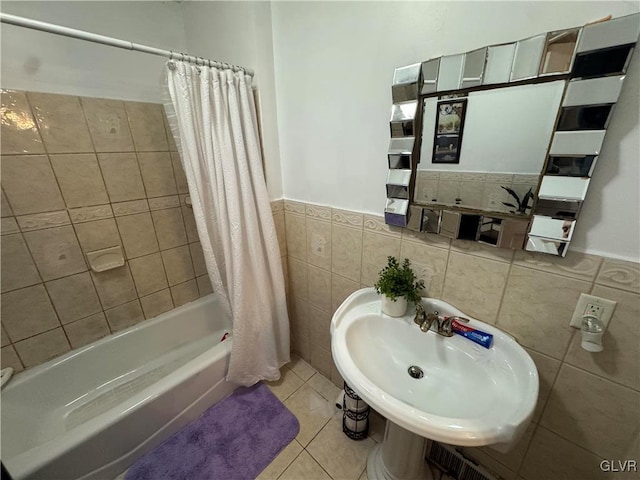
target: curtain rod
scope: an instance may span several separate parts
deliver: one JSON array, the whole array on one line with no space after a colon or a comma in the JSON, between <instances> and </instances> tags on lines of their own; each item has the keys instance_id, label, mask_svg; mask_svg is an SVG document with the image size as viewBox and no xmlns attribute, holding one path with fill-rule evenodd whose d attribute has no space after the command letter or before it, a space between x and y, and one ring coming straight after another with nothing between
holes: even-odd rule
<instances>
[{"instance_id":1,"label":"curtain rod","mask_svg":"<svg viewBox=\"0 0 640 480\"><path fill-rule=\"evenodd\" d=\"M192 63L233 69L235 71L242 71L251 76L255 74L252 69L238 66L172 51L135 43L128 41L49 23L27 18L0 12L0 22L16 26L28 28L54 34L87 41L119 48L151 54Z\"/></svg>"}]
</instances>

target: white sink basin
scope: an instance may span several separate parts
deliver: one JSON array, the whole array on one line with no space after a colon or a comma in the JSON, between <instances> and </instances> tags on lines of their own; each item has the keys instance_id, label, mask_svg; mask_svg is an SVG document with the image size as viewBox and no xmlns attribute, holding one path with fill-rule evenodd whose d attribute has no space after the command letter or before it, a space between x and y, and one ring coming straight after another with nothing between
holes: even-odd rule
<instances>
[{"instance_id":1,"label":"white sink basin","mask_svg":"<svg viewBox=\"0 0 640 480\"><path fill-rule=\"evenodd\" d=\"M489 350L459 335L447 338L432 331L423 333L413 321L413 308L405 317L393 318L381 313L380 297L371 287L354 292L337 310L331 322L332 351L336 366L347 383L368 403L391 422L419 436L453 445L466 446L491 445L502 452L523 433L533 414L538 394L538 375L534 362L512 337L491 325L473 319L446 303L435 299L422 299L427 313L437 310L441 314L462 316L470 319L470 326L494 335L493 345ZM410 366L419 366L425 375L417 380L407 373Z\"/></svg>"}]
</instances>

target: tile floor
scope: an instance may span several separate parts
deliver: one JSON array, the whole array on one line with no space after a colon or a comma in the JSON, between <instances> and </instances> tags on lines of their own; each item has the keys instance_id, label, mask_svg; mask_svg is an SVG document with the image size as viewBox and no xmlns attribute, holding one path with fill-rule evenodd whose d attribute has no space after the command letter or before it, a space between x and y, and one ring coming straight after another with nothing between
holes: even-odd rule
<instances>
[{"instance_id":1,"label":"tile floor","mask_svg":"<svg viewBox=\"0 0 640 480\"><path fill-rule=\"evenodd\" d=\"M292 355L292 361L282 368L282 377L276 382L265 382L270 389L299 420L300 430L297 436L271 463L257 478L257 480L368 480L366 469L367 455L374 446L384 438L385 419L372 410L370 416L369 438L358 441L354 441L345 436L342 430L342 411L335 408L335 401L341 390L301 358ZM443 480L447 477L432 469L435 480ZM114 480L121 480L125 477L123 473Z\"/></svg>"}]
</instances>

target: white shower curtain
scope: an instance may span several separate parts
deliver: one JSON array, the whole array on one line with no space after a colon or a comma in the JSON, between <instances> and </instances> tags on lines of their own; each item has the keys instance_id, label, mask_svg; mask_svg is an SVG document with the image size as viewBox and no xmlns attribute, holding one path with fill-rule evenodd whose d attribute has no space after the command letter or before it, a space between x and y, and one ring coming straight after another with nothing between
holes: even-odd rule
<instances>
[{"instance_id":1,"label":"white shower curtain","mask_svg":"<svg viewBox=\"0 0 640 480\"><path fill-rule=\"evenodd\" d=\"M214 291L233 319L233 345L227 379L238 384L248 386L262 380L278 380L280 367L289 360L289 325L286 304L283 274L277 238L264 178L255 107L250 77L241 72L193 65L182 62L167 62L167 85L171 101L165 104L172 128L177 128L177 139L208 272Z\"/></svg>"}]
</instances>

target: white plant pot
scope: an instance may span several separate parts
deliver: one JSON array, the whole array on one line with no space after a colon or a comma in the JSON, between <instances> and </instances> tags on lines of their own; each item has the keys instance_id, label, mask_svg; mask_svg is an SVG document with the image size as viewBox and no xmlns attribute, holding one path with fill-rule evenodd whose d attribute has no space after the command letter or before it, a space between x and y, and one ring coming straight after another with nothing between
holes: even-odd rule
<instances>
[{"instance_id":1,"label":"white plant pot","mask_svg":"<svg viewBox=\"0 0 640 480\"><path fill-rule=\"evenodd\" d=\"M395 302L385 295L382 295L382 299L381 304L383 313L392 317L400 317L405 315L407 310L407 301L404 296L396 298Z\"/></svg>"}]
</instances>

